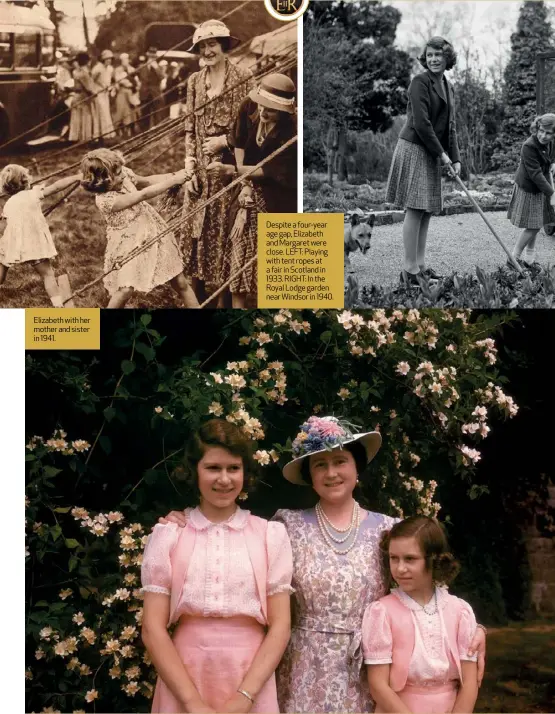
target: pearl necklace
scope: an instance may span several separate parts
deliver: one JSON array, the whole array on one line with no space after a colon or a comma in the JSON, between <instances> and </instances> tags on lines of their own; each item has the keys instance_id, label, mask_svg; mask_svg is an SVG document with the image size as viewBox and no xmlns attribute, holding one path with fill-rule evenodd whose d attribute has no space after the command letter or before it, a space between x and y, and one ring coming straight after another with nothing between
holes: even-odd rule
<instances>
[{"instance_id":1,"label":"pearl necklace","mask_svg":"<svg viewBox=\"0 0 555 714\"><path fill-rule=\"evenodd\" d=\"M406 593L402 593L407 597L415 603L428 617L430 617L438 613L437 592L435 589L433 599L433 608L431 611L427 610L428 605L422 605L409 595Z\"/></svg>"},{"instance_id":2,"label":"pearl necklace","mask_svg":"<svg viewBox=\"0 0 555 714\"><path fill-rule=\"evenodd\" d=\"M320 513L326 523L335 531L339 533L344 533L351 530L353 526L355 520L356 502L353 504L353 508L351 521L349 525L345 528L340 528L333 525L326 515L320 503L316 504L316 508Z\"/></svg>"},{"instance_id":3,"label":"pearl necklace","mask_svg":"<svg viewBox=\"0 0 555 714\"><path fill-rule=\"evenodd\" d=\"M321 533L327 545L333 549L338 554L347 554L353 548L357 541L360 524L360 508L356 501L353 510L353 518L351 524L348 528L348 532L345 538L339 539L330 532L324 520L325 515L319 503L317 504L316 509L317 522ZM353 539L350 545L345 549L338 548L334 543L344 543L352 533Z\"/></svg>"}]
</instances>

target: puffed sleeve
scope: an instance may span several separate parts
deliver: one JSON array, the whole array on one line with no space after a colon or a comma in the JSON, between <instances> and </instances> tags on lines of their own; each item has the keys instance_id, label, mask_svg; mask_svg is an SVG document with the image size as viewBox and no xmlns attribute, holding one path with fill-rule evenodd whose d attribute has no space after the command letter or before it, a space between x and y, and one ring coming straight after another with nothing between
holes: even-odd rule
<instances>
[{"instance_id":1,"label":"puffed sleeve","mask_svg":"<svg viewBox=\"0 0 555 714\"><path fill-rule=\"evenodd\" d=\"M463 600L459 600L462 606L459 622L457 637L458 652L460 660L477 662L477 654L469 657L468 651L476 630L476 619L473 611L470 605Z\"/></svg>"},{"instance_id":2,"label":"puffed sleeve","mask_svg":"<svg viewBox=\"0 0 555 714\"><path fill-rule=\"evenodd\" d=\"M363 619L362 630L362 644L365 664L392 664L392 634L385 607L382 603L378 600L368 606L365 611Z\"/></svg>"},{"instance_id":3,"label":"puffed sleeve","mask_svg":"<svg viewBox=\"0 0 555 714\"><path fill-rule=\"evenodd\" d=\"M271 596L282 592L286 592L290 593L294 592L291 586L292 572L293 568L291 544L285 527L282 523L274 522L269 522L267 533L268 567L267 586L267 596Z\"/></svg>"},{"instance_id":4,"label":"puffed sleeve","mask_svg":"<svg viewBox=\"0 0 555 714\"><path fill-rule=\"evenodd\" d=\"M148 540L144 551L141 572L142 591L170 595L172 572L170 556L177 541L179 527L175 524L156 524Z\"/></svg>"}]
</instances>

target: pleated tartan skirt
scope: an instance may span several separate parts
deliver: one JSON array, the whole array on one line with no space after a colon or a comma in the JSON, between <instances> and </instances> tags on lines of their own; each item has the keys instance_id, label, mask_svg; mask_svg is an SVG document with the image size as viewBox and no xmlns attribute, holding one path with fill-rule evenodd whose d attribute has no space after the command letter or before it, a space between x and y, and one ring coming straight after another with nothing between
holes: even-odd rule
<instances>
[{"instance_id":1,"label":"pleated tartan skirt","mask_svg":"<svg viewBox=\"0 0 555 714\"><path fill-rule=\"evenodd\" d=\"M509 206L507 215L513 225L521 228L538 229L548 224L555 223L555 210L551 205L548 197L543 193L532 193L524 191L522 188L515 184Z\"/></svg>"},{"instance_id":2,"label":"pleated tartan skirt","mask_svg":"<svg viewBox=\"0 0 555 714\"><path fill-rule=\"evenodd\" d=\"M443 206L440 159L431 156L425 148L415 143L400 138L395 149L389 173L385 201L399 208L410 208L425 211L434 214L439 214Z\"/></svg>"}]
</instances>

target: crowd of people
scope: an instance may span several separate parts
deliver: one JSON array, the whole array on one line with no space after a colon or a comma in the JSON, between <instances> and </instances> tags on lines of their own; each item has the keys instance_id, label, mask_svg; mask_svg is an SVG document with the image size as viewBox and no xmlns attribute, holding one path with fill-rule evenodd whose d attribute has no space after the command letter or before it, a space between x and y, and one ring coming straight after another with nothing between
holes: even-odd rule
<instances>
[{"instance_id":1,"label":"crowd of people","mask_svg":"<svg viewBox=\"0 0 555 714\"><path fill-rule=\"evenodd\" d=\"M55 86L57 101L53 114L56 118L54 127L69 141L79 142L97 139L125 138L150 127L167 117L177 117L185 100L185 88L189 71L185 62L160 58L156 47L150 47L145 56L138 56L134 63L126 51L116 56L109 48L102 51L95 62L87 52L79 52L73 57L62 51L58 52Z\"/></svg>"},{"instance_id":2,"label":"crowd of people","mask_svg":"<svg viewBox=\"0 0 555 714\"><path fill-rule=\"evenodd\" d=\"M135 292L148 293L160 285L170 284L179 294L185 307L248 307L257 300L257 215L264 212L294 213L297 207L296 86L288 75L273 71L256 80L250 71L231 62L227 54L238 42L224 23L212 19L198 26L189 51L197 55L199 70L188 77L185 90L186 99L183 126L185 150L184 168L178 172L141 176L125 166L124 155L107 147L98 147L83 156L80 173L48 186L34 186L28 169L11 163L0 172L0 190L9 197L2 212L7 226L0 240L0 287L11 267L23 263L33 264L43 278L45 289L55 307L63 305L50 263L58 252L40 208L41 199L76 182L93 195L107 229L103 281L109 295L108 308L123 308ZM169 110L163 103L160 65L152 48L149 61L137 71L125 71L126 64L113 69L111 52L106 51L92 68L87 54L77 55L72 90L79 98L88 91L91 102L76 100L70 111L69 140L78 141L131 129L124 123L136 110L128 98L138 96L143 114L136 120L149 126L156 121L156 113ZM183 184L185 189L180 230L171 228L147 201ZM116 88L113 100L107 91L99 92L95 87ZM180 83L176 83L173 98L179 99ZM26 217L32 213L36 220L29 226Z\"/></svg>"}]
</instances>

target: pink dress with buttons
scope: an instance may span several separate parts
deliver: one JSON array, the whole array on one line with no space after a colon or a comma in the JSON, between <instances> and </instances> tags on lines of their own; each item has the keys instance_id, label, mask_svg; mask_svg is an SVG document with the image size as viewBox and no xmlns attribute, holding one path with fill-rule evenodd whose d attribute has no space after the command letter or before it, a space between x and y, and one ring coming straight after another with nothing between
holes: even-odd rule
<instances>
[{"instance_id":1,"label":"pink dress with buttons","mask_svg":"<svg viewBox=\"0 0 555 714\"><path fill-rule=\"evenodd\" d=\"M228 521L216 524L207 520L198 508L186 511L188 524L194 531L194 544L185 573L184 581L177 586L180 594L171 598L175 605L171 618L178 623L172 639L203 701L216 711L220 711L227 700L235 694L250 666L265 636L266 604L262 605L255 571L266 570L266 598L281 592L291 592L292 562L291 546L283 523L267 522L265 549L266 562L252 562L253 549L248 547L246 538L261 537L246 527L252 517L249 511L238 509ZM142 582L144 591L172 595L172 569L181 557L186 557L180 534L182 530L176 524L156 525L145 549L142 567ZM153 702L152 712L183 712L183 707L159 677ZM259 693L250 712L278 712L275 678L273 674Z\"/></svg>"},{"instance_id":2,"label":"pink dress with buttons","mask_svg":"<svg viewBox=\"0 0 555 714\"><path fill-rule=\"evenodd\" d=\"M454 605L460 609L458 624L456 647L459 661L476 661L478 656L468 657L468 650L476 629L476 620L471 607L465 602L448 594L446 588L436 587L437 607L434 613L434 599L426 607L427 613L411 598L398 588L391 592L409 610L414 628L414 648L410 659L405 687L396 693L413 714L443 714L452 711L456 698L460 679L458 663L453 659L446 632L444 609ZM396 645L387 611L382 601L378 600L368 607L364 616L362 633L364 660L366 665L392 664ZM375 714L381 711L377 705Z\"/></svg>"}]
</instances>

